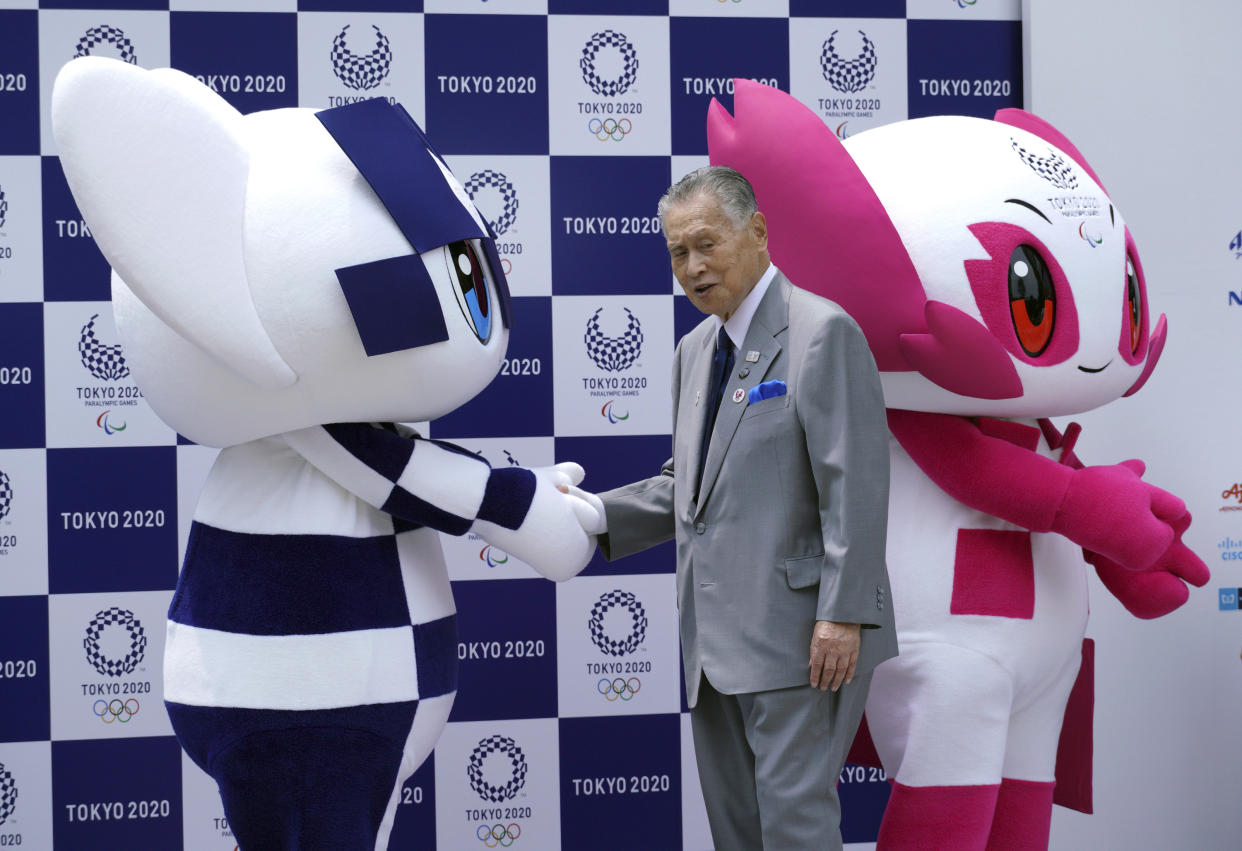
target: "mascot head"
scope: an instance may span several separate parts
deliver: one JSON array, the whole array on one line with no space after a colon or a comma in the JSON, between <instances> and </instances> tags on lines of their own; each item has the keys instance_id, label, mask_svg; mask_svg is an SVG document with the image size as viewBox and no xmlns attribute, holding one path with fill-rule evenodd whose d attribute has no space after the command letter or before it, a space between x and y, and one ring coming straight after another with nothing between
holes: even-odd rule
<instances>
[{"instance_id":1,"label":"mascot head","mask_svg":"<svg viewBox=\"0 0 1242 851\"><path fill-rule=\"evenodd\" d=\"M1138 390L1156 364L1166 336L1163 315L1151 331L1145 281L1135 245L1123 218L1080 153L1062 134L1037 117L1018 109L1001 110L993 121L951 115L897 122L839 141L817 116L789 95L756 82L735 82L735 116L713 101L707 121L711 163L735 167L749 178L768 221L771 257L797 284L841 304L862 326L881 372L887 407L967 415L1050 416L1082 412Z\"/></svg>"},{"instance_id":2,"label":"mascot head","mask_svg":"<svg viewBox=\"0 0 1242 851\"><path fill-rule=\"evenodd\" d=\"M480 392L497 373L508 342L509 296L490 230L467 195L404 109L379 99L328 110L282 109L243 115L195 79L169 68L150 71L112 60L88 57L71 61L57 76L52 99L53 126L64 170L79 207L113 272L113 305L126 359L151 406L172 428L198 442L221 447L314 424L348 421L418 421L442 416Z\"/></svg>"}]
</instances>

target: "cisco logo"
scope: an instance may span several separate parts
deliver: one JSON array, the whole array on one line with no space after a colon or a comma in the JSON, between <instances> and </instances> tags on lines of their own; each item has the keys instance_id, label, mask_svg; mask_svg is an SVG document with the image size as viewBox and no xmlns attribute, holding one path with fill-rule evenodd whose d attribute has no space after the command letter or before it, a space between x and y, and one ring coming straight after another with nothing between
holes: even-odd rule
<instances>
[{"instance_id":1,"label":"cisco logo","mask_svg":"<svg viewBox=\"0 0 1242 851\"><path fill-rule=\"evenodd\" d=\"M648 622L647 614L643 605L633 593L618 589L614 589L600 596L593 606L588 623L588 627L591 638L596 647L606 654L617 657L633 653L645 639ZM630 615L631 623L628 631L620 638L615 638L609 635L605 628L605 619L609 612L617 607L623 609Z\"/></svg>"},{"instance_id":2,"label":"cisco logo","mask_svg":"<svg viewBox=\"0 0 1242 851\"><path fill-rule=\"evenodd\" d=\"M499 196L500 214L494 218L484 214L485 220L496 236L502 236L514 225L519 204L516 192L512 183L503 173L492 170L482 170L471 175L464 185L464 189L475 204L479 206L479 195L489 188L493 189ZM495 205L488 204L488 210L495 210Z\"/></svg>"},{"instance_id":3,"label":"cisco logo","mask_svg":"<svg viewBox=\"0 0 1242 851\"><path fill-rule=\"evenodd\" d=\"M626 328L620 336L612 337L604 334L600 329L599 317L604 308L600 307L594 312L587 322L584 340L588 354L594 363L601 369L611 372L618 372L631 366L640 355L644 337L640 322L628 308L623 308L627 318Z\"/></svg>"},{"instance_id":4,"label":"cisco logo","mask_svg":"<svg viewBox=\"0 0 1242 851\"><path fill-rule=\"evenodd\" d=\"M133 672L146 655L147 639L141 623L131 611L115 607L97 613L88 626L83 643L87 660L102 676L119 677ZM117 640L116 634L119 630L125 633L124 639ZM127 646L121 654L116 651ZM106 642L108 650L103 649Z\"/></svg>"},{"instance_id":5,"label":"cisco logo","mask_svg":"<svg viewBox=\"0 0 1242 851\"><path fill-rule=\"evenodd\" d=\"M130 64L136 64L136 54L132 43L121 29L107 25L101 25L87 30L78 41L75 50L75 58L95 55L96 49L102 45L111 45L115 50L119 59Z\"/></svg>"},{"instance_id":6,"label":"cisco logo","mask_svg":"<svg viewBox=\"0 0 1242 851\"><path fill-rule=\"evenodd\" d=\"M595 94L608 97L612 97L625 93L635 82L639 64L637 51L625 35L609 29L593 34L584 46L579 63L583 80ZM619 56L620 72L614 75L606 75L600 72L601 52L605 48L612 48Z\"/></svg>"},{"instance_id":7,"label":"cisco logo","mask_svg":"<svg viewBox=\"0 0 1242 851\"><path fill-rule=\"evenodd\" d=\"M393 56L389 40L377 26L372 25L375 39L373 49L367 54L354 54L347 45L347 35L350 25L346 25L334 39L331 51L331 59L335 75L346 87L359 91L366 91L376 88L389 74Z\"/></svg>"},{"instance_id":8,"label":"cisco logo","mask_svg":"<svg viewBox=\"0 0 1242 851\"><path fill-rule=\"evenodd\" d=\"M119 344L108 345L101 342L95 332L95 324L99 314L95 314L82 329L78 344L78 348L82 364L94 377L103 380L119 380L129 376L130 372L122 353L122 348Z\"/></svg>"},{"instance_id":9,"label":"cisco logo","mask_svg":"<svg viewBox=\"0 0 1242 851\"><path fill-rule=\"evenodd\" d=\"M821 69L824 77L836 91L850 94L857 93L871 83L875 76L877 63L876 53L874 44L862 30L857 30L863 42L857 57L848 59L842 58L837 51L836 39L839 31L834 29L828 40L823 43L820 58Z\"/></svg>"},{"instance_id":10,"label":"cisco logo","mask_svg":"<svg viewBox=\"0 0 1242 851\"><path fill-rule=\"evenodd\" d=\"M471 787L480 798L495 803L512 800L524 786L528 769L526 758L514 739L499 735L492 735L480 741L470 755L467 773ZM506 761L509 765L500 773L507 776L504 782L497 784L490 782L485 775L485 762L497 763ZM496 759L487 759L495 753Z\"/></svg>"}]
</instances>

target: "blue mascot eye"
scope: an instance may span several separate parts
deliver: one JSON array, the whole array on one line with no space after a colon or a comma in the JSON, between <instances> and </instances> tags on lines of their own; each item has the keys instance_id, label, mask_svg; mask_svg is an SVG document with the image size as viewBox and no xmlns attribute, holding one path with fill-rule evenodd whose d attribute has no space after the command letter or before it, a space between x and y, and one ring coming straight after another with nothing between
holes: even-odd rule
<instances>
[{"instance_id":1,"label":"blue mascot eye","mask_svg":"<svg viewBox=\"0 0 1242 851\"><path fill-rule=\"evenodd\" d=\"M467 241L458 241L447 246L447 259L450 266L450 278L456 280L455 294L464 316L480 341L486 343L490 337L492 323L490 307L490 289L486 271L487 267L481 260L473 245Z\"/></svg>"}]
</instances>

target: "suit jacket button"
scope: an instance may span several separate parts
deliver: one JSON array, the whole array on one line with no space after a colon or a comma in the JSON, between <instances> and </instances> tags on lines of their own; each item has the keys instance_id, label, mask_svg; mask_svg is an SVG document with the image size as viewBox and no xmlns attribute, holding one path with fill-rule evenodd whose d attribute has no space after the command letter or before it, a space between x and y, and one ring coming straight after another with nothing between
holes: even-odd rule
<instances>
[{"instance_id":1,"label":"suit jacket button","mask_svg":"<svg viewBox=\"0 0 1242 851\"><path fill-rule=\"evenodd\" d=\"M706 523L702 521L698 521L695 526L695 530L697 534L704 534L706 530Z\"/></svg>"}]
</instances>

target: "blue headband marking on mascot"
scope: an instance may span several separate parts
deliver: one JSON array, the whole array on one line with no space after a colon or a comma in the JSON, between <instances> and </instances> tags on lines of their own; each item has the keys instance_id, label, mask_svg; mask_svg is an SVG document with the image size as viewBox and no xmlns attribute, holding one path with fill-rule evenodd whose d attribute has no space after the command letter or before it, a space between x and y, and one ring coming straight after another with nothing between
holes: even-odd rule
<instances>
[{"instance_id":1,"label":"blue headband marking on mascot","mask_svg":"<svg viewBox=\"0 0 1242 851\"><path fill-rule=\"evenodd\" d=\"M490 229L483 231L446 180L438 162L443 162L405 109L380 97L318 112L316 116L378 196L417 254L459 241L478 239L483 246L500 304L501 319L510 328L511 299ZM399 351L445 340L449 337L433 283L418 255L408 255L336 270L368 355ZM388 328L394 315L402 317L401 328Z\"/></svg>"}]
</instances>

